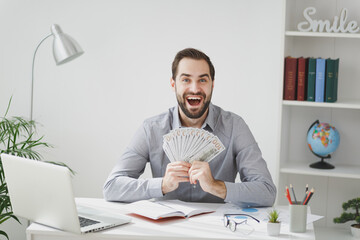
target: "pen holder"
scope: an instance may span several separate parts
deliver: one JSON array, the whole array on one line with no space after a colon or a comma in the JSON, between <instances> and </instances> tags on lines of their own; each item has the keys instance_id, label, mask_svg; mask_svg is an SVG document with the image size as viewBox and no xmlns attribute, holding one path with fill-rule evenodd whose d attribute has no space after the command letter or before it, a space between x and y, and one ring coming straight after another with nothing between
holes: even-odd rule
<instances>
[{"instance_id":1,"label":"pen holder","mask_svg":"<svg viewBox=\"0 0 360 240\"><path fill-rule=\"evenodd\" d=\"M298 202L291 205L289 205L290 225L290 232L293 232L302 233L306 231L307 219L307 205L302 205L302 203L300 202Z\"/></svg>"}]
</instances>

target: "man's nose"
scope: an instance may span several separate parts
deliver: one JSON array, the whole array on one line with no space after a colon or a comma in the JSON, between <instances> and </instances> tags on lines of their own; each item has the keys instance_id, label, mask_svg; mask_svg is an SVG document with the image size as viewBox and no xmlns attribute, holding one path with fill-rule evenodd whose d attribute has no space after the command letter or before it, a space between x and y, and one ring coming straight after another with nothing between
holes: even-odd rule
<instances>
[{"instance_id":1,"label":"man's nose","mask_svg":"<svg viewBox=\"0 0 360 240\"><path fill-rule=\"evenodd\" d=\"M194 82L191 83L190 87L190 91L194 93L197 93L199 89L199 84L198 83L194 81Z\"/></svg>"}]
</instances>

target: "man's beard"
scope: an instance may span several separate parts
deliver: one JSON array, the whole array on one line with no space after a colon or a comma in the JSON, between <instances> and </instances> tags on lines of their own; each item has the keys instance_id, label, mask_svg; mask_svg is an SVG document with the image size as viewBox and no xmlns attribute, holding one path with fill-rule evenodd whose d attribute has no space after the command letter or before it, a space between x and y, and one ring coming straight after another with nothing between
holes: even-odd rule
<instances>
[{"instance_id":1,"label":"man's beard","mask_svg":"<svg viewBox=\"0 0 360 240\"><path fill-rule=\"evenodd\" d=\"M197 119L203 116L203 115L206 111L208 108L211 101L212 92L211 92L208 100L206 102L206 95L203 93L200 92L196 93L184 93L181 99L180 95L176 94L176 96L178 104L185 115L189 118L193 119ZM199 112L193 113L187 109L186 104L186 96L189 95L200 95L203 97L204 101L202 107Z\"/></svg>"}]
</instances>

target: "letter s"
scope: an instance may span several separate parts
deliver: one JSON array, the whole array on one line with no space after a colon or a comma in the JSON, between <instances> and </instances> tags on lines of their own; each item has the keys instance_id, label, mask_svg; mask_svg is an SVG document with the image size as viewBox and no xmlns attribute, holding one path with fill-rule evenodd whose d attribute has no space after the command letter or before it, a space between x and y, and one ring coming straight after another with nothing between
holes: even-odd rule
<instances>
[{"instance_id":1,"label":"letter s","mask_svg":"<svg viewBox=\"0 0 360 240\"><path fill-rule=\"evenodd\" d=\"M300 22L297 27L299 31L305 32L309 32L312 28L313 21L309 15L312 15L316 13L316 9L313 7L309 7L305 9L303 13L304 17L307 21L308 22ZM306 28L303 28L303 26L307 26L305 25L310 25Z\"/></svg>"}]
</instances>

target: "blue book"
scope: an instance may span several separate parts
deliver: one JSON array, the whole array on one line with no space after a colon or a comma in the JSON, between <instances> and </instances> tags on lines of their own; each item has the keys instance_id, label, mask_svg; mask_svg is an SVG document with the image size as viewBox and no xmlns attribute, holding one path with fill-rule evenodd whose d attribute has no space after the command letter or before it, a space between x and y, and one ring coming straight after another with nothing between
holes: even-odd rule
<instances>
[{"instance_id":1,"label":"blue book","mask_svg":"<svg viewBox=\"0 0 360 240\"><path fill-rule=\"evenodd\" d=\"M325 72L326 60L321 58L317 58L316 61L316 71L315 90L315 102L324 102L325 84Z\"/></svg>"}]
</instances>

